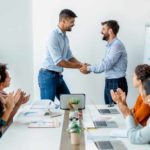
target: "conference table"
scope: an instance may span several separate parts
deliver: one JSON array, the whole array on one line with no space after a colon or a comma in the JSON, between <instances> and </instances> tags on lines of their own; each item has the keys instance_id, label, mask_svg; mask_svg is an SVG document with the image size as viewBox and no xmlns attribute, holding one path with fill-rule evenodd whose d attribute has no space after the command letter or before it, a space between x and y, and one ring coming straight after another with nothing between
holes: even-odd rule
<instances>
[{"instance_id":1,"label":"conference table","mask_svg":"<svg viewBox=\"0 0 150 150\"><path fill-rule=\"evenodd\" d=\"M82 111L83 117L80 123L84 126L84 130L81 133L80 145L71 145L70 136L67 130L69 121L69 110L55 110L63 115L51 118L47 115L43 115L40 111L34 114L30 112L31 107L27 106L28 107L21 108L15 117L13 122L4 134L0 140L0 149L3 150L59 150L97 150L97 148L93 141L102 139L107 140L112 140L116 139L122 141L122 142L128 150L150 150L150 144L139 145L131 144L127 137L121 137L121 135L113 134L118 132L116 130L125 131L126 127L122 114L113 114L101 115L97 109L103 108L101 109L109 108L105 105L87 105L85 110ZM29 127L29 122L34 121L40 118L40 120L53 121L59 123L59 127L51 128L37 128ZM119 128L118 129L110 128L103 128L95 129L93 125L93 120L106 120L114 120L118 124ZM21 115L19 114L25 114L26 116ZM116 110L118 108L115 106ZM44 109L41 111L45 111ZM38 109L41 110L41 108Z\"/></svg>"}]
</instances>

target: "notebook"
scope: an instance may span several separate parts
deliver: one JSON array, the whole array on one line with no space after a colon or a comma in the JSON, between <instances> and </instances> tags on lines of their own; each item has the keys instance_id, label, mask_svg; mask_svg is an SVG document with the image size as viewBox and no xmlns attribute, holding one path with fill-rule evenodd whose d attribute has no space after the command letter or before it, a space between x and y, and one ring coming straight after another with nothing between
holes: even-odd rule
<instances>
[{"instance_id":1,"label":"notebook","mask_svg":"<svg viewBox=\"0 0 150 150\"><path fill-rule=\"evenodd\" d=\"M114 140L110 141L100 141L94 142L98 150L127 150L127 149L123 142L119 140Z\"/></svg>"},{"instance_id":2,"label":"notebook","mask_svg":"<svg viewBox=\"0 0 150 150\"><path fill-rule=\"evenodd\" d=\"M116 122L114 121L93 121L93 123L96 129L97 128L117 128L118 126Z\"/></svg>"},{"instance_id":3,"label":"notebook","mask_svg":"<svg viewBox=\"0 0 150 150\"><path fill-rule=\"evenodd\" d=\"M104 114L119 114L119 111L116 109L98 109L99 113Z\"/></svg>"}]
</instances>

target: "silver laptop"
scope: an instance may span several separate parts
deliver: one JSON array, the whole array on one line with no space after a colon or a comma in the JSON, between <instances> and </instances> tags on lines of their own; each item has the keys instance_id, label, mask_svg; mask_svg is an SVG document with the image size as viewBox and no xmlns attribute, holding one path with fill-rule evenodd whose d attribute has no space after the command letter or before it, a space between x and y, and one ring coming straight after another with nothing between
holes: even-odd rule
<instances>
[{"instance_id":1,"label":"silver laptop","mask_svg":"<svg viewBox=\"0 0 150 150\"><path fill-rule=\"evenodd\" d=\"M102 114L119 114L119 111L116 109L98 109L99 113Z\"/></svg>"},{"instance_id":2,"label":"silver laptop","mask_svg":"<svg viewBox=\"0 0 150 150\"><path fill-rule=\"evenodd\" d=\"M85 94L61 94L60 99L60 108L64 110L69 110L69 104L68 106L69 100L73 98L74 99L79 99L80 100L79 105L79 109L85 109Z\"/></svg>"},{"instance_id":3,"label":"silver laptop","mask_svg":"<svg viewBox=\"0 0 150 150\"><path fill-rule=\"evenodd\" d=\"M127 150L127 149L123 142L119 140L114 140L110 141L98 141L94 142L98 150Z\"/></svg>"},{"instance_id":4,"label":"silver laptop","mask_svg":"<svg viewBox=\"0 0 150 150\"><path fill-rule=\"evenodd\" d=\"M116 122L114 121L93 121L93 123L96 129L97 128L117 128L118 126Z\"/></svg>"}]
</instances>

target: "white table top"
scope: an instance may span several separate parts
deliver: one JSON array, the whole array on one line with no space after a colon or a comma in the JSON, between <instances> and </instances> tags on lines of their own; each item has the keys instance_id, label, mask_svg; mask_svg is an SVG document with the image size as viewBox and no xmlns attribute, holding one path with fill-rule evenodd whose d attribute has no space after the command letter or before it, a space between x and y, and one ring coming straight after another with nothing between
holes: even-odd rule
<instances>
[{"instance_id":1,"label":"white table top","mask_svg":"<svg viewBox=\"0 0 150 150\"><path fill-rule=\"evenodd\" d=\"M122 115L123 114L117 114L101 115L98 111L94 111L97 109L102 108L112 109L115 108L119 111L117 107L118 106L112 107L108 107L105 105L100 105L96 106L90 105L91 106L87 106L85 112L83 112L87 115L84 118L84 122L89 121L87 122L91 122L96 119L102 119L104 117L108 118L109 122L110 121L114 121L119 125L119 129L121 130L125 130L126 128L125 121ZM118 130L118 127L117 129L113 128L101 128L99 129L94 130L90 130L87 132L85 132L86 149L87 150L97 150L96 146L95 145L92 140L87 139L87 137L89 131L91 135L93 135L97 136L98 135L106 137L104 139L108 137L113 130ZM141 145L137 144L131 144L128 138L110 138L113 140L121 140L124 144L128 150L148 150L150 149L150 145L148 144ZM109 117L110 117L112 118L109 119Z\"/></svg>"},{"instance_id":2,"label":"white table top","mask_svg":"<svg viewBox=\"0 0 150 150\"><path fill-rule=\"evenodd\" d=\"M58 128L28 128L28 124L22 123L21 121L17 121L18 115L16 118L14 122L4 134L0 140L0 150L1 148L4 150L26 150L48 150L52 148L52 147L57 150L59 148L61 137L62 128L63 116L63 110L62 112L62 116L57 117L53 118L61 122L60 127ZM50 117L46 117L45 116L46 120L51 119ZM31 117L30 116L29 119L29 123L31 119ZM27 120L27 118L25 118L25 123ZM22 121L22 118L21 119Z\"/></svg>"},{"instance_id":3,"label":"white table top","mask_svg":"<svg viewBox=\"0 0 150 150\"><path fill-rule=\"evenodd\" d=\"M28 128L28 125L17 121L17 117L16 120L9 128L0 140L0 149L5 150L51 150L49 149L59 150L60 143L61 139L62 127L63 119L63 115L59 117L56 117L57 120L61 122L61 124L59 128ZM97 108L105 108L107 107L103 105L95 106L91 106L91 105L86 107L86 108L83 112L84 117L83 122L91 122L92 124L92 120L99 118L101 116L97 110ZM147 145L135 145L130 143L127 138L120 138L129 150L134 150L132 149L139 150L148 150L150 149L150 145L146 144ZM116 121L119 126L120 129L125 129L125 123L123 118L121 114L111 115L112 119L112 120ZM95 150L97 149L92 140L87 139L87 132L85 131L86 150ZM90 131L91 133L95 134L96 132L101 134L99 135L104 136L109 136L109 133L114 129L110 129L106 128L108 129L101 129ZM106 116L109 118L110 114Z\"/></svg>"}]
</instances>

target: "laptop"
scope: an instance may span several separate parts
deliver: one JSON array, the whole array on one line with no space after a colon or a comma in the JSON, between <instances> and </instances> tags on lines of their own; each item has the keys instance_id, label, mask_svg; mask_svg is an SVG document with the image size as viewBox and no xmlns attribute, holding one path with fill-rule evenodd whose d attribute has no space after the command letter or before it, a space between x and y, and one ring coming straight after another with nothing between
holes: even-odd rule
<instances>
[{"instance_id":1,"label":"laptop","mask_svg":"<svg viewBox=\"0 0 150 150\"><path fill-rule=\"evenodd\" d=\"M93 123L96 129L97 128L117 128L118 126L116 122L114 121L93 121Z\"/></svg>"},{"instance_id":2,"label":"laptop","mask_svg":"<svg viewBox=\"0 0 150 150\"><path fill-rule=\"evenodd\" d=\"M127 150L127 149L123 142L119 140L114 140L110 141L98 141L94 142L98 150Z\"/></svg>"},{"instance_id":3,"label":"laptop","mask_svg":"<svg viewBox=\"0 0 150 150\"><path fill-rule=\"evenodd\" d=\"M80 109L85 109L85 94L61 94L60 97L60 108L64 110L69 110L70 109L68 104L71 98L72 99L79 99L80 100L79 105L79 109L82 110Z\"/></svg>"},{"instance_id":4,"label":"laptop","mask_svg":"<svg viewBox=\"0 0 150 150\"><path fill-rule=\"evenodd\" d=\"M119 111L116 109L98 109L99 113L102 114L119 114Z\"/></svg>"}]
</instances>

